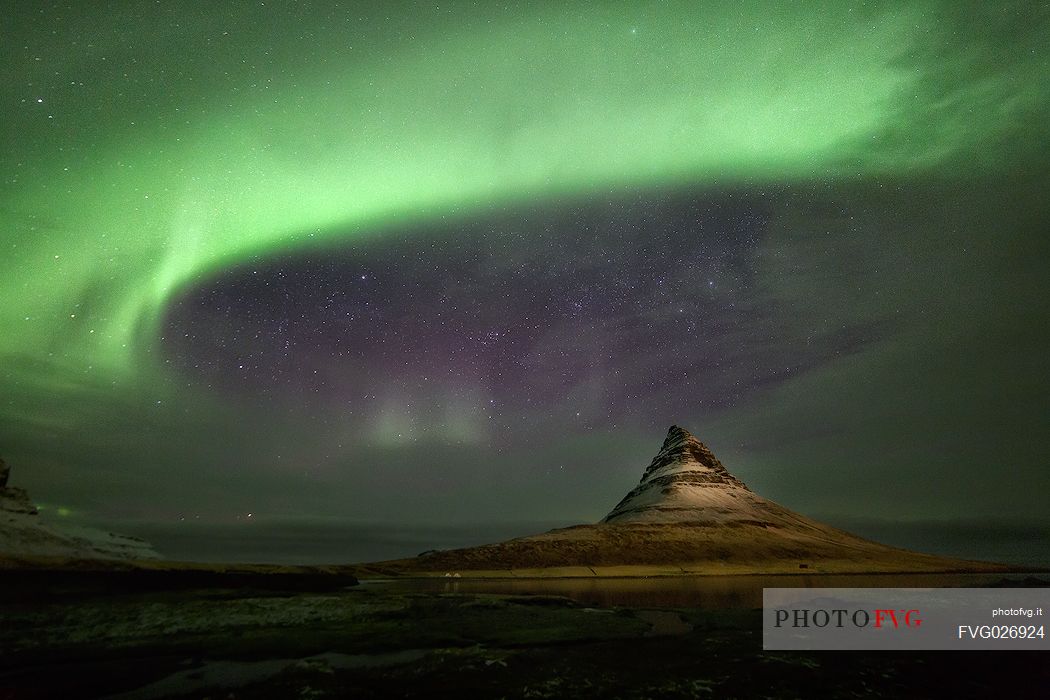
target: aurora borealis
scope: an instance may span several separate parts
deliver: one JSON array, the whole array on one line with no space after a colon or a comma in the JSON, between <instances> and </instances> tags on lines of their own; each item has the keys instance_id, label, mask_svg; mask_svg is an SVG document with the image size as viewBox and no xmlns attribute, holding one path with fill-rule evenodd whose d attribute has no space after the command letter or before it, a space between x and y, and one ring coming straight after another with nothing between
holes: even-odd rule
<instances>
[{"instance_id":1,"label":"aurora borealis","mask_svg":"<svg viewBox=\"0 0 1050 700\"><path fill-rule=\"evenodd\" d=\"M25 3L8 11L4 21L0 316L0 452L35 496L90 523L228 522L251 513L257 522L454 523L589 520L602 515L635 479L669 423L688 425L755 489L803 512L879 519L1041 518L1050 481L1039 442L1047 428L1046 240L1050 11L1039 3L618 3L478 5L454 3Z\"/></svg>"}]
</instances>

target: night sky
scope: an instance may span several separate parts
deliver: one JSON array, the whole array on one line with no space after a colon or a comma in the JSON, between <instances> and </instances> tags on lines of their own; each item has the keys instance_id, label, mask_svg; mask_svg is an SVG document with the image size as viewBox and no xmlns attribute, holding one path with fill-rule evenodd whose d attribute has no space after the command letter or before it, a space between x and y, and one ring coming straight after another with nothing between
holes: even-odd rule
<instances>
[{"instance_id":1,"label":"night sky","mask_svg":"<svg viewBox=\"0 0 1050 700\"><path fill-rule=\"evenodd\" d=\"M636 483L672 422L691 429L754 491L809 515L871 533L888 523L995 535L1005 551L1048 532L1050 203L1050 4L1035 2L779 3L295 3L9 2L0 25L0 453L48 516L150 536L178 556L348 561L533 532L540 527L598 520Z\"/></svg>"}]
</instances>

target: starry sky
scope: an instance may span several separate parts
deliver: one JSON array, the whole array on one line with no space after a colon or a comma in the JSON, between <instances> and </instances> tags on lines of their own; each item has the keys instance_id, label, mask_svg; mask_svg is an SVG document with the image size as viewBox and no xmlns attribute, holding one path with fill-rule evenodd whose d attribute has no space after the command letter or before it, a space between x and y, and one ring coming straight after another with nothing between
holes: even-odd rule
<instances>
[{"instance_id":1,"label":"starry sky","mask_svg":"<svg viewBox=\"0 0 1050 700\"><path fill-rule=\"evenodd\" d=\"M805 513L867 533L893 522L944 530L992 532L1004 548L1050 530L1046 518L1049 377L1046 359L1050 197L1050 5L1036 2L740 2L523 3L129 2L18 3L6 8L0 31L0 251L0 453L49 516L149 536L176 556L338 560L398 555L601 518L637 480L672 422L691 429L755 491Z\"/></svg>"}]
</instances>

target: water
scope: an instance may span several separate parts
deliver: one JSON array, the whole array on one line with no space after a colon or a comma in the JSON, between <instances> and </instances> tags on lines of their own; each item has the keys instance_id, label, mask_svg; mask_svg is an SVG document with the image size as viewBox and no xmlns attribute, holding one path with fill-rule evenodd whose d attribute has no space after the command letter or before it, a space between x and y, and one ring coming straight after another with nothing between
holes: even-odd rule
<instances>
[{"instance_id":1,"label":"water","mask_svg":"<svg viewBox=\"0 0 1050 700\"><path fill-rule=\"evenodd\" d=\"M1025 578L1027 574L884 574L880 575L746 575L631 578L463 579L432 578L364 580L361 586L397 593L422 593L532 595L564 596L585 605L600 607L681 607L711 609L738 609L759 608L762 604L762 589L766 587L791 587L812 588L835 587L982 587L1005 579L1018 580ZM1033 574L1046 580L1047 575Z\"/></svg>"}]
</instances>

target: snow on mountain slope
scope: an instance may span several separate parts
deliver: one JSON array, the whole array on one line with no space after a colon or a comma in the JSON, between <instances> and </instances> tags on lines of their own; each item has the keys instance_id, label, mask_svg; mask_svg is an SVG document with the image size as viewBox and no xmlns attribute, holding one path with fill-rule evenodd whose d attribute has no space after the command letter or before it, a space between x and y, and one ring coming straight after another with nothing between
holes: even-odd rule
<instances>
[{"instance_id":1,"label":"snow on mountain slope","mask_svg":"<svg viewBox=\"0 0 1050 700\"><path fill-rule=\"evenodd\" d=\"M817 525L785 508L754 493L742 482L731 474L705 445L687 431L672 425L660 450L643 474L642 479L602 521L608 523L690 523L714 525L735 522L800 526Z\"/></svg>"},{"instance_id":2,"label":"snow on mountain slope","mask_svg":"<svg viewBox=\"0 0 1050 700\"><path fill-rule=\"evenodd\" d=\"M145 540L86 527L58 525L44 522L24 489L6 486L10 469L0 459L0 558L41 557L59 559L156 559L160 557Z\"/></svg>"}]
</instances>

